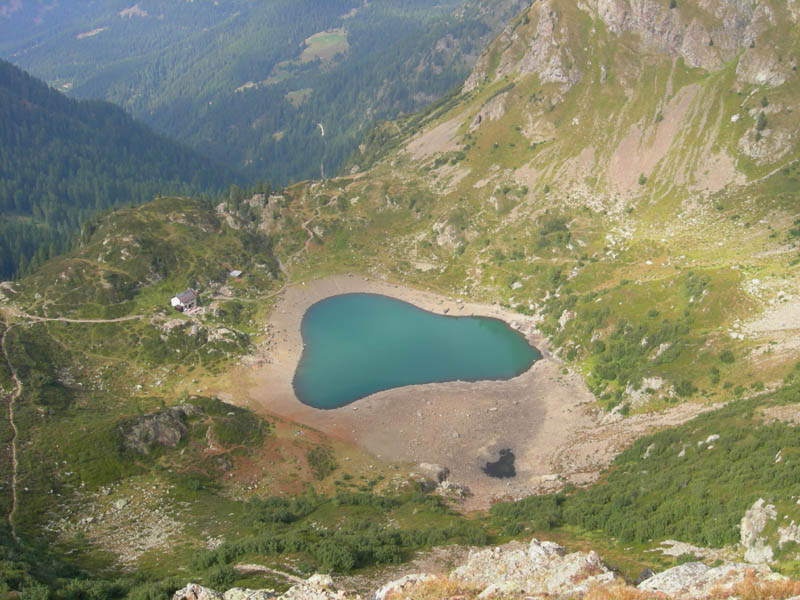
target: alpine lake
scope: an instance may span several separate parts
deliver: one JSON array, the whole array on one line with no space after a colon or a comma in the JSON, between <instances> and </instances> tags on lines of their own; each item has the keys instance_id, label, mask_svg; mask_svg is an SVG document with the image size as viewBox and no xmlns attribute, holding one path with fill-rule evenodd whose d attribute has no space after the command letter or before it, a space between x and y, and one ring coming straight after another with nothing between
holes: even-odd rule
<instances>
[{"instance_id":1,"label":"alpine lake","mask_svg":"<svg viewBox=\"0 0 800 600\"><path fill-rule=\"evenodd\" d=\"M295 394L301 402L318 409L338 408L380 391L411 385L460 381L507 380L527 371L541 355L523 336L501 320L485 317L460 317L439 315L387 296L361 293L353 293L329 297L311 306L302 318L301 331L304 347L293 381Z\"/></svg>"}]
</instances>

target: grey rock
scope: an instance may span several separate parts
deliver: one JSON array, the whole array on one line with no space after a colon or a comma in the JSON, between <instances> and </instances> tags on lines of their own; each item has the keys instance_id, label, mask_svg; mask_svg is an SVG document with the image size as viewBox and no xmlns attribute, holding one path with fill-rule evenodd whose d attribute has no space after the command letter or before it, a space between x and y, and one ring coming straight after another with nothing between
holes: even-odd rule
<instances>
[{"instance_id":1,"label":"grey rock","mask_svg":"<svg viewBox=\"0 0 800 600\"><path fill-rule=\"evenodd\" d=\"M637 586L641 590L656 592L660 592L666 594L678 594L687 591L689 587L703 580L709 568L704 563L698 562L690 562L666 570L651 576Z\"/></svg>"},{"instance_id":2,"label":"grey rock","mask_svg":"<svg viewBox=\"0 0 800 600\"><path fill-rule=\"evenodd\" d=\"M254 590L236 587L226 591L223 595L224 600L270 600L277 597L277 595L272 589L266 589Z\"/></svg>"},{"instance_id":3,"label":"grey rock","mask_svg":"<svg viewBox=\"0 0 800 600\"><path fill-rule=\"evenodd\" d=\"M649 579L656 574L650 568L644 568L640 573L638 577L634 581L634 585L638 586L640 584Z\"/></svg>"},{"instance_id":4,"label":"grey rock","mask_svg":"<svg viewBox=\"0 0 800 600\"><path fill-rule=\"evenodd\" d=\"M450 474L449 468L438 464L426 463L420 463L419 469L423 475L435 480L440 483L446 480Z\"/></svg>"},{"instance_id":5,"label":"grey rock","mask_svg":"<svg viewBox=\"0 0 800 600\"><path fill-rule=\"evenodd\" d=\"M796 524L794 520L787 526L782 526L778 528L779 540L779 547L783 547L787 543L792 542L800 544L800 525Z\"/></svg>"},{"instance_id":6,"label":"grey rock","mask_svg":"<svg viewBox=\"0 0 800 600\"><path fill-rule=\"evenodd\" d=\"M184 439L187 433L185 422L188 417L194 416L201 413L199 408L188 404L174 407L167 410L145 415L133 421L120 426L123 437L123 444L126 448L147 455L154 444L170 447L175 447Z\"/></svg>"},{"instance_id":7,"label":"grey rock","mask_svg":"<svg viewBox=\"0 0 800 600\"><path fill-rule=\"evenodd\" d=\"M755 576L760 580L786 580L783 576L774 573L766 566L755 566L751 564L739 563L728 563L712 568L698 562L692 562L675 567L654 575L638 585L638 590L659 593L682 598L700 598L709 597L712 593L717 594L729 592L733 586L748 577Z\"/></svg>"},{"instance_id":8,"label":"grey rock","mask_svg":"<svg viewBox=\"0 0 800 600\"><path fill-rule=\"evenodd\" d=\"M398 579L390 582L381 587L373 596L373 600L384 600L390 594L402 593L406 589L419 583L423 583L432 579L433 576L426 574L410 574Z\"/></svg>"},{"instance_id":9,"label":"grey rock","mask_svg":"<svg viewBox=\"0 0 800 600\"><path fill-rule=\"evenodd\" d=\"M336 600L347 597L344 592L336 591L333 587L333 581L331 577L327 575L315 574L303 583L294 586L279 598L282 600Z\"/></svg>"},{"instance_id":10,"label":"grey rock","mask_svg":"<svg viewBox=\"0 0 800 600\"><path fill-rule=\"evenodd\" d=\"M523 589L529 595L568 596L581 595L587 592L591 585L614 582L616 578L595 552L566 554L566 550L558 544L533 539L528 547L516 544L470 553L467 563L452 572L451 578L484 588L485 594L514 594Z\"/></svg>"},{"instance_id":11,"label":"grey rock","mask_svg":"<svg viewBox=\"0 0 800 600\"><path fill-rule=\"evenodd\" d=\"M747 562L759 564L771 562L773 558L773 550L767 543L766 538L761 535L770 520L776 520L777 514L774 505L769 504L762 498L755 502L745 514L740 523L740 542L745 550L745 558Z\"/></svg>"},{"instance_id":12,"label":"grey rock","mask_svg":"<svg viewBox=\"0 0 800 600\"><path fill-rule=\"evenodd\" d=\"M174 593L172 600L224 600L223 595L211 589L198 585L200 584L189 583L183 588Z\"/></svg>"}]
</instances>

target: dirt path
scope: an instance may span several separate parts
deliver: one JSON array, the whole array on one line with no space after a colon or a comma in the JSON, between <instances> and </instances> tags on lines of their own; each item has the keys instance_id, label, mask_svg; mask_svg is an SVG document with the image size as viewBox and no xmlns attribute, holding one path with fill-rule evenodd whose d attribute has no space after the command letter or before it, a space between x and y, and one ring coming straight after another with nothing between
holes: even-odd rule
<instances>
[{"instance_id":1,"label":"dirt path","mask_svg":"<svg viewBox=\"0 0 800 600\"><path fill-rule=\"evenodd\" d=\"M16 401L22 393L22 385L12 364L9 358L6 346L6 341L7 335L11 328L6 322L6 328L3 334L1 343L3 356L9 368L11 375L16 387L14 394L8 399L8 420L13 433L11 441L11 461L12 465L11 484L11 507L7 517L12 537L18 542L18 539L14 525L14 517L17 506L17 475L18 471L17 444L19 433L14 420L14 405Z\"/></svg>"},{"instance_id":2,"label":"dirt path","mask_svg":"<svg viewBox=\"0 0 800 600\"><path fill-rule=\"evenodd\" d=\"M145 318L145 315L132 315L110 319L75 319L63 317L41 317L27 314L16 309L10 309L9 312L16 317L39 322L54 322L77 323L114 323L130 321Z\"/></svg>"}]
</instances>

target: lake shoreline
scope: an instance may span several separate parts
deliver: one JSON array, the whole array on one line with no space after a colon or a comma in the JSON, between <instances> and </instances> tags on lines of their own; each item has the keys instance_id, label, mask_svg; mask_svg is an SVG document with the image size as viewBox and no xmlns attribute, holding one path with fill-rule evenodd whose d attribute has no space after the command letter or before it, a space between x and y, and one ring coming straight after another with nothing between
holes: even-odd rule
<instances>
[{"instance_id":1,"label":"lake shoreline","mask_svg":"<svg viewBox=\"0 0 800 600\"><path fill-rule=\"evenodd\" d=\"M457 382L504 381L523 375L542 354L528 342L525 335L497 317L441 314L387 294L352 292L330 296L312 304L303 315L300 328L303 347L293 379L293 389L299 401L313 408L327 410L344 407L382 391L415 385ZM357 373L358 377L342 378L341 373ZM356 346L353 339L361 339Z\"/></svg>"},{"instance_id":2,"label":"lake shoreline","mask_svg":"<svg viewBox=\"0 0 800 600\"><path fill-rule=\"evenodd\" d=\"M473 494L464 505L465 510L482 510L498 499L518 498L561 487L563 479L580 485L596 478L601 457L593 444L573 451L570 447L581 432L593 429L597 423L597 411L591 405L594 399L578 373L562 372L564 365L550 353L547 340L536 328L535 319L494 305L469 302L394 283L352 275L339 275L290 285L281 296L266 322L272 338L258 353L228 374L229 385L216 391L221 397L249 406L259 412L281 416L344 441L357 444L382 461L416 464L424 462L448 466L452 482L468 485ZM543 355L529 370L512 379L501 381L456 382L415 385L375 393L342 408L321 410L302 404L296 397L291 383L303 348L300 325L307 308L326 297L348 293L373 293L387 295L441 315L494 317L506 322ZM513 449L517 476L506 480L489 477L482 470L486 463L498 460L500 449Z\"/></svg>"}]
</instances>

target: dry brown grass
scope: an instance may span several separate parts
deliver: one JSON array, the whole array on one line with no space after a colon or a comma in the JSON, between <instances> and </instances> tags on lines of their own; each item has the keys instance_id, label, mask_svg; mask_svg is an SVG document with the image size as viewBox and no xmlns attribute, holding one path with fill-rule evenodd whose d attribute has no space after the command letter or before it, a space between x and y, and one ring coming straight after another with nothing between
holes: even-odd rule
<instances>
[{"instance_id":1,"label":"dry brown grass","mask_svg":"<svg viewBox=\"0 0 800 600\"><path fill-rule=\"evenodd\" d=\"M446 577L441 577L434 580L419 583L409 586L401 591L390 593L385 600L474 600L482 590L475 586L455 581Z\"/></svg>"},{"instance_id":2,"label":"dry brown grass","mask_svg":"<svg viewBox=\"0 0 800 600\"><path fill-rule=\"evenodd\" d=\"M800 595L800 581L793 580L779 581L768 581L760 580L753 571L747 573L744 579L727 590L716 590L712 593L711 600L720 600L734 596L740 600L782 600Z\"/></svg>"},{"instance_id":3,"label":"dry brown grass","mask_svg":"<svg viewBox=\"0 0 800 600\"><path fill-rule=\"evenodd\" d=\"M641 600L666 599L667 595L651 592L645 592L624 584L620 583L616 584L599 586L599 585L591 587L589 591L583 598L583 600Z\"/></svg>"}]
</instances>

